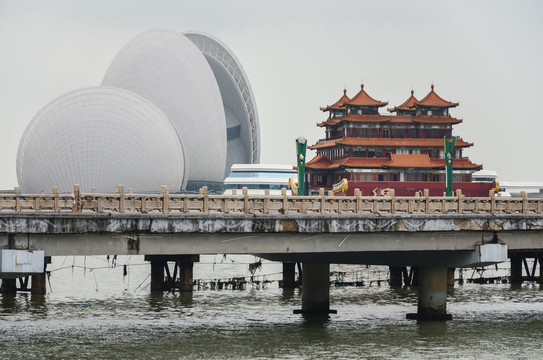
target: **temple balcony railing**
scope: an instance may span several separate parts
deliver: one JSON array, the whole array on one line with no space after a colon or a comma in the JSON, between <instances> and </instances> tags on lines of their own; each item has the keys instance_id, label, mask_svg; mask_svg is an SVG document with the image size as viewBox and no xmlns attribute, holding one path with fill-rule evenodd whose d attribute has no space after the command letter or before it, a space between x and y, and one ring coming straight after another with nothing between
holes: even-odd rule
<instances>
[{"instance_id":1,"label":"temple balcony railing","mask_svg":"<svg viewBox=\"0 0 543 360\"><path fill-rule=\"evenodd\" d=\"M524 192L517 198L500 198L490 191L488 197L464 197L459 189L454 197L430 196L428 190L421 191L416 196L396 197L393 190L386 196L362 196L359 190L355 189L355 196L333 196L330 192L327 196L322 188L317 196L288 196L284 188L281 195L250 195L245 187L240 194L228 195L210 195L204 186L198 194L171 194L165 186L159 194L136 194L129 191L124 193L124 187L120 185L117 193L110 194L90 193L81 193L78 185L75 185L73 194L60 194L55 186L52 194L20 194L17 187L13 193L0 193L0 213L78 213L87 214L110 213L173 214L268 214L275 215L286 214L290 215L297 214L333 215L350 214L539 214L543 213L543 198L528 198Z\"/></svg>"}]
</instances>

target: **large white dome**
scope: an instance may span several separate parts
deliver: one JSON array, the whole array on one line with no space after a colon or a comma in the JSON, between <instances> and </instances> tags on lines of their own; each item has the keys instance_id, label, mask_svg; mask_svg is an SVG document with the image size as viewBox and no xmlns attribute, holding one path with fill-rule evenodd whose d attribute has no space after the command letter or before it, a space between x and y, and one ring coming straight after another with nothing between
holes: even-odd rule
<instances>
[{"instance_id":1,"label":"large white dome","mask_svg":"<svg viewBox=\"0 0 543 360\"><path fill-rule=\"evenodd\" d=\"M80 184L82 192L90 192L91 187L96 187L99 192L115 192L118 184L123 184L127 188L131 187L136 191L157 191L163 185L178 190L186 183L184 153L177 132L169 118L158 106L139 95L123 89L108 87L93 87L75 90L59 97L40 110L27 127L20 142L17 157L17 175L21 191L25 193L51 193L53 186L58 186L61 192L73 192L73 184Z\"/></svg>"},{"instance_id":2,"label":"large white dome","mask_svg":"<svg viewBox=\"0 0 543 360\"><path fill-rule=\"evenodd\" d=\"M201 51L186 37L176 32L168 30L150 30L135 37L123 47L112 62L103 79L103 85L123 88L134 92L153 102L168 115L180 136L187 161L187 172L189 181L213 181L222 182L224 178L227 146L225 115L220 90L212 70Z\"/></svg>"}]
</instances>

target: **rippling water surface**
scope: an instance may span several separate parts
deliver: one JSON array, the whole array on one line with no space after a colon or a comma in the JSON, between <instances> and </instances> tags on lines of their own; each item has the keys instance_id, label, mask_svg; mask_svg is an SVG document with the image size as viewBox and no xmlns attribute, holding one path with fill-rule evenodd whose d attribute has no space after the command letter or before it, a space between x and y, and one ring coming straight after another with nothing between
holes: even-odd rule
<instances>
[{"instance_id":1,"label":"rippling water surface","mask_svg":"<svg viewBox=\"0 0 543 360\"><path fill-rule=\"evenodd\" d=\"M416 311L416 292L411 289L391 289L387 286L369 285L369 279L382 276L365 267L331 267L364 279L368 285L361 287L331 287L331 307L339 312L324 323L308 323L291 311L300 308L301 296L299 290L284 291L276 286L281 268L280 264L266 263L257 274L259 280L272 280L265 288L249 285L246 290L196 290L193 294L177 293L150 294L148 285L150 268L141 257L119 257L116 269L103 258L69 258L54 258L48 269L52 271L46 297L20 293L15 296L0 294L0 359L60 358L69 359L137 359L187 358L192 359L309 359L320 358L353 359L357 358L540 359L543 355L543 290L539 285L529 284L514 288L507 284L457 285L448 295L448 309L454 320L447 322L417 322L405 319L405 313ZM202 261L194 267L195 278L210 280L235 276L249 276L247 263L255 260L249 256L226 257L202 256ZM128 274L123 277L123 267L126 263Z\"/></svg>"}]
</instances>

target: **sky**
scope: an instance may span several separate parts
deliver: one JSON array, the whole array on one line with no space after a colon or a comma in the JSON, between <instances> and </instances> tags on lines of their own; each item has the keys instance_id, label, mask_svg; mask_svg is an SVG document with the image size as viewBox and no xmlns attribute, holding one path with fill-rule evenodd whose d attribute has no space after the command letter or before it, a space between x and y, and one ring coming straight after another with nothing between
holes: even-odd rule
<instances>
[{"instance_id":1,"label":"sky","mask_svg":"<svg viewBox=\"0 0 543 360\"><path fill-rule=\"evenodd\" d=\"M138 34L150 29L161 28L182 32L192 30L208 33L222 40L236 55L248 76L257 103L261 132L261 163L295 163L295 139L304 135L312 145L326 134L315 125L327 118L318 108L336 102L345 90L351 98L359 91L362 81L369 95L392 106L404 103L413 88L416 98L425 97L433 83L438 94L446 100L461 103L450 112L454 117L463 119L463 123L454 127L453 134L476 145L464 152L475 163L482 163L485 169L498 171L499 180L543 182L542 140L543 132L543 114L537 107L543 100L543 1L318 1L248 1L98 0L91 1L59 0L38 1L0 0L0 189L10 189L17 185L16 166L17 148L24 129L40 109L55 98L73 89L99 85L110 63L123 45Z\"/></svg>"}]
</instances>

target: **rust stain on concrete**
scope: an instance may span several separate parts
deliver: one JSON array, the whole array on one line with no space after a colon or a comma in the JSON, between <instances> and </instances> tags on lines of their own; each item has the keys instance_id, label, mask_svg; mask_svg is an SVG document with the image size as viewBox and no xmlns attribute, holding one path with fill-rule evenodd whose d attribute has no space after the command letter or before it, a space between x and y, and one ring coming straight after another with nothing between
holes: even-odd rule
<instances>
[{"instance_id":1,"label":"rust stain on concrete","mask_svg":"<svg viewBox=\"0 0 543 360\"><path fill-rule=\"evenodd\" d=\"M281 220L280 222L280 226L279 231L282 232L297 232L299 231L299 227L297 222L295 220L291 219L286 219L288 220Z\"/></svg>"}]
</instances>

